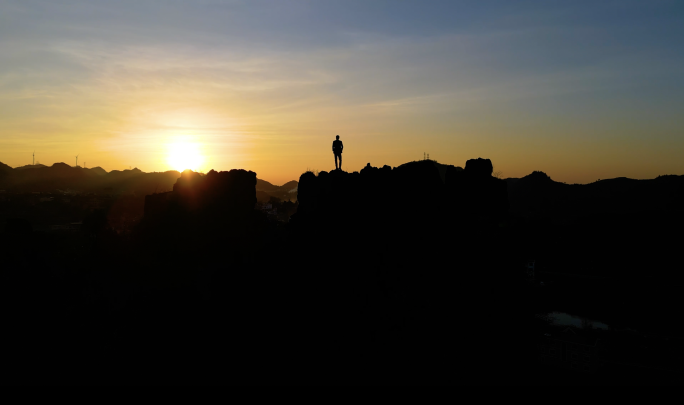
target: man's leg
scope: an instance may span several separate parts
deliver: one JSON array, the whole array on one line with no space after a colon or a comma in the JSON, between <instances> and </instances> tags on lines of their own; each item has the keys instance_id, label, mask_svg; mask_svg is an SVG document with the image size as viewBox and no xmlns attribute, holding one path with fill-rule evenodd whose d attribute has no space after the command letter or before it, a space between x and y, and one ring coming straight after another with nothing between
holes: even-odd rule
<instances>
[{"instance_id":1,"label":"man's leg","mask_svg":"<svg viewBox=\"0 0 684 405\"><path fill-rule=\"evenodd\" d=\"M335 166L337 170L338 168L338 155L336 154L334 154L335 162Z\"/></svg>"},{"instance_id":2,"label":"man's leg","mask_svg":"<svg viewBox=\"0 0 684 405\"><path fill-rule=\"evenodd\" d=\"M343 155L339 154L339 170L342 170L341 165L342 167L342 156Z\"/></svg>"}]
</instances>

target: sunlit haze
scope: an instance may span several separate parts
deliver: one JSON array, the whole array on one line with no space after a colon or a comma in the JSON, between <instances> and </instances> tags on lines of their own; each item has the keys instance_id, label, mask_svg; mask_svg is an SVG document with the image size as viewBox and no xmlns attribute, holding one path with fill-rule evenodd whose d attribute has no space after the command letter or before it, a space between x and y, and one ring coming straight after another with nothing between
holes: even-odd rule
<instances>
[{"instance_id":1,"label":"sunlit haze","mask_svg":"<svg viewBox=\"0 0 684 405\"><path fill-rule=\"evenodd\" d=\"M652 178L662 174L684 174L684 77L681 73L684 65L684 3L680 1L322 1L119 0L1 1L0 6L0 161L14 167L30 164L33 150L41 164L84 162L110 171L137 167L144 171L246 169L277 185L297 178L307 169L330 170L335 167L330 145L338 133L344 143L344 170L358 170L367 164L394 166L423 157L424 151L441 163L463 165L468 158L489 158L504 177L519 177L540 169L558 181L585 183L609 177Z\"/></svg>"}]
</instances>

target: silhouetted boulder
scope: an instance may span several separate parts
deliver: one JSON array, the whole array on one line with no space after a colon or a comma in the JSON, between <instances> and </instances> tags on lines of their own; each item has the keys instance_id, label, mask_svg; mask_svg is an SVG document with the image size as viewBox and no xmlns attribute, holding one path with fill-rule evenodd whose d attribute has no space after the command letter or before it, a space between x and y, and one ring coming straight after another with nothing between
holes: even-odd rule
<instances>
[{"instance_id":1,"label":"silhouetted boulder","mask_svg":"<svg viewBox=\"0 0 684 405\"><path fill-rule=\"evenodd\" d=\"M463 218L476 217L480 219L488 218L496 222L504 220L508 215L509 207L507 182L491 176L493 165L489 159L478 158L466 161L466 170L455 167L448 168L445 175L445 182L448 192L449 200L453 202L455 208Z\"/></svg>"},{"instance_id":2,"label":"silhouetted boulder","mask_svg":"<svg viewBox=\"0 0 684 405\"><path fill-rule=\"evenodd\" d=\"M493 171L493 167L492 163L490 159L485 159L479 158L477 159L471 159L467 161L465 166L465 170L469 175L473 176L482 177L486 177L491 176Z\"/></svg>"}]
</instances>

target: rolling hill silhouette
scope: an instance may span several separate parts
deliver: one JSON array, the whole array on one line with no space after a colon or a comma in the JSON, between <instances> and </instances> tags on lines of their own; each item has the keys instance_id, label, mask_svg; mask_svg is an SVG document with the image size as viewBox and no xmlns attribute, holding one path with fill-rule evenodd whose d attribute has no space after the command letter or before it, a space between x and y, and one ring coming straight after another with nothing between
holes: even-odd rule
<instances>
[{"instance_id":1,"label":"rolling hill silhouette","mask_svg":"<svg viewBox=\"0 0 684 405\"><path fill-rule=\"evenodd\" d=\"M170 191L181 173L177 171L157 172L147 173L136 168L129 170L113 170L109 172L100 167L87 168L70 166L64 163L56 163L51 166L47 166L39 164L13 168L0 162L0 189L17 192L51 192L57 190L68 190L85 192L108 193L133 193L141 196L161 192ZM286 201L290 198L296 200L296 193L297 181L291 181L282 186L275 186L263 180L258 180L258 201L267 201L271 197L276 197Z\"/></svg>"},{"instance_id":2,"label":"rolling hill silhouette","mask_svg":"<svg viewBox=\"0 0 684 405\"><path fill-rule=\"evenodd\" d=\"M290 200L295 201L297 197L297 192L298 182L293 180L293 181L288 182L281 186L276 186L266 181L257 178L256 191L256 197L259 202L267 202L271 197L275 197L281 200L286 201Z\"/></svg>"},{"instance_id":3,"label":"rolling hill silhouette","mask_svg":"<svg viewBox=\"0 0 684 405\"><path fill-rule=\"evenodd\" d=\"M676 205L677 195L684 186L684 176L660 176L656 179L638 180L623 178L607 179L584 185L575 184L571 185L554 181L543 172L536 171L520 179L506 179L512 213L532 218L569 218L594 214L605 214L634 213L646 211L660 211L669 209Z\"/></svg>"},{"instance_id":4,"label":"rolling hill silhouette","mask_svg":"<svg viewBox=\"0 0 684 405\"><path fill-rule=\"evenodd\" d=\"M153 193L156 189L160 191L165 191L170 189L181 173L174 171L170 171L162 173L145 173L137 169L120 171L113 171L108 173L99 167L91 168L73 167L63 163L56 163L51 166L36 165L12 170L0 180L0 186L8 191L21 192L51 192L57 190L67 190L87 192L95 192L134 193L142 195Z\"/></svg>"},{"instance_id":5,"label":"rolling hill silhouette","mask_svg":"<svg viewBox=\"0 0 684 405\"><path fill-rule=\"evenodd\" d=\"M13 170L11 167L1 162L0 163L0 176L3 176L8 174L12 172Z\"/></svg>"},{"instance_id":6,"label":"rolling hill silhouette","mask_svg":"<svg viewBox=\"0 0 684 405\"><path fill-rule=\"evenodd\" d=\"M48 166L38 163L37 164L31 165L27 165L14 168L14 170L18 170L35 169L46 167Z\"/></svg>"},{"instance_id":7,"label":"rolling hill silhouette","mask_svg":"<svg viewBox=\"0 0 684 405\"><path fill-rule=\"evenodd\" d=\"M108 173L104 169L98 166L96 167L95 167L87 169L96 174L101 175L105 175Z\"/></svg>"}]
</instances>

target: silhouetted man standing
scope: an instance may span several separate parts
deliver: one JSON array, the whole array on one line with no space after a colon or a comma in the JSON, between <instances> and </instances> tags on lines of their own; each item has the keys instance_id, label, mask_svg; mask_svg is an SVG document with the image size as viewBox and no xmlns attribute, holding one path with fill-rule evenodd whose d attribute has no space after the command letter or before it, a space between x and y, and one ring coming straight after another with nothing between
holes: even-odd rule
<instances>
[{"instance_id":1,"label":"silhouetted man standing","mask_svg":"<svg viewBox=\"0 0 684 405\"><path fill-rule=\"evenodd\" d=\"M335 141L333 141L332 148L335 158L335 163L336 169L341 170L342 160L342 156L343 145L342 141L339 140L339 135L337 135ZM339 167L338 164L338 158L339 160Z\"/></svg>"}]
</instances>

